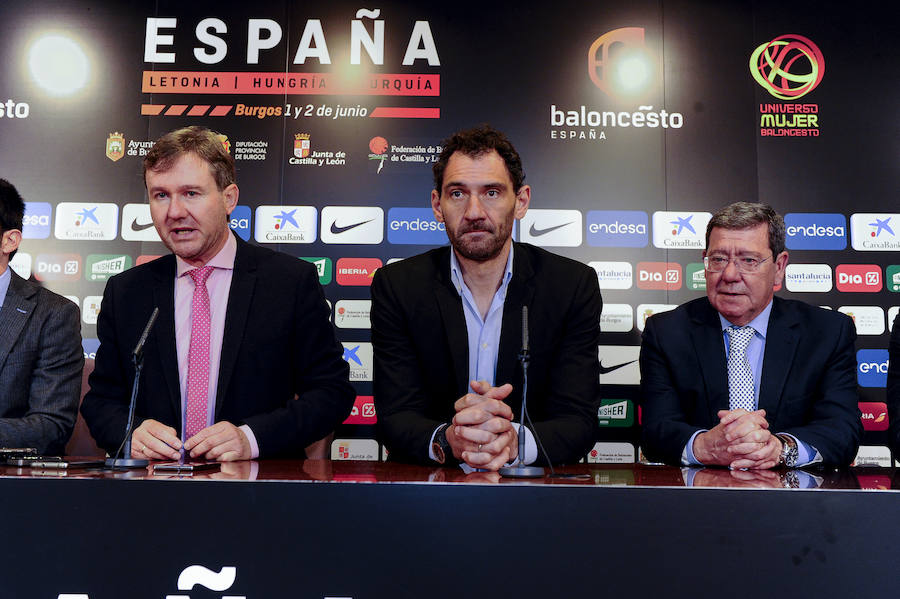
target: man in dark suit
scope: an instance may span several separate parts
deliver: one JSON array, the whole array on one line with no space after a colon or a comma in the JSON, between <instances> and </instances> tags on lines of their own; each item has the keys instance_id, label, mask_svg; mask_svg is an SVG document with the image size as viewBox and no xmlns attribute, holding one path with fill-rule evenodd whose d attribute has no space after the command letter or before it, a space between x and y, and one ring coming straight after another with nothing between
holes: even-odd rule
<instances>
[{"instance_id":1,"label":"man in dark suit","mask_svg":"<svg viewBox=\"0 0 900 599\"><path fill-rule=\"evenodd\" d=\"M768 205L739 202L720 210L708 223L704 256L708 297L686 303L674 310L649 317L644 332L640 358L643 425L643 451L649 459L692 465L720 465L734 468L765 469L782 465L790 467L818 463L846 466L854 459L862 432L856 383L855 330L852 320L844 314L773 296L774 287L782 281L789 254L784 249L784 220Z\"/></svg>"},{"instance_id":2,"label":"man in dark suit","mask_svg":"<svg viewBox=\"0 0 900 599\"><path fill-rule=\"evenodd\" d=\"M305 447L330 433L351 411L354 396L340 344L336 340L314 267L298 259L241 242L229 230L228 217L238 200L233 161L214 133L201 127L189 127L163 135L145 159L144 171L153 222L163 241L173 253L109 279L97 324L100 345L82 412L97 443L111 453L122 443L134 370L129 358L155 306L161 311L143 353L145 360L136 410L136 428L132 437L132 457L156 459L177 459L182 448L191 456L224 461L276 456L302 456Z\"/></svg>"},{"instance_id":3,"label":"man in dark suit","mask_svg":"<svg viewBox=\"0 0 900 599\"><path fill-rule=\"evenodd\" d=\"M525 214L531 199L518 154L503 134L485 126L450 136L434 169L435 183L431 204L437 221L444 224L451 245L378 269L372 285L372 337L374 348L374 389L379 432L393 459L423 463L465 464L493 471L517 457L518 434L526 434L526 461L573 462L583 457L593 442L599 375L597 346L602 303L596 274L589 267L529 245L511 242L512 222ZM524 432L510 421L519 416L522 400L522 371L516 357L522 345L522 306L528 306L531 359L528 370L528 412L534 425ZM547 457L538 453L533 432L546 449Z\"/></svg>"},{"instance_id":4,"label":"man in dark suit","mask_svg":"<svg viewBox=\"0 0 900 599\"><path fill-rule=\"evenodd\" d=\"M32 447L45 455L61 454L75 424L81 385L81 375L84 359L81 344L79 309L73 302L19 277L8 265L21 241L25 205L17 190L6 180L0 179L0 447Z\"/></svg>"}]
</instances>

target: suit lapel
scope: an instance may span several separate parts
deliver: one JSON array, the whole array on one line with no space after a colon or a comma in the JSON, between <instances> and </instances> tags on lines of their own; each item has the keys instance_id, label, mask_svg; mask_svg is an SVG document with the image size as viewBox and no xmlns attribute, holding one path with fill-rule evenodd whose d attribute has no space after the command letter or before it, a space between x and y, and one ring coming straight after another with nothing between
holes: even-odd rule
<instances>
[{"instance_id":1,"label":"suit lapel","mask_svg":"<svg viewBox=\"0 0 900 599\"><path fill-rule=\"evenodd\" d=\"M706 300L695 304L691 314L692 328L690 333L692 342L700 365L701 372L707 391L706 397L709 422L718 423L717 411L729 408L729 398L727 378L727 367L724 343L721 326L717 313Z\"/></svg>"},{"instance_id":2,"label":"suit lapel","mask_svg":"<svg viewBox=\"0 0 900 599\"><path fill-rule=\"evenodd\" d=\"M11 277L6 297L0 310L0 368L5 363L12 348L21 333L35 306L35 301L31 299L36 292L30 285L10 269Z\"/></svg>"},{"instance_id":3,"label":"suit lapel","mask_svg":"<svg viewBox=\"0 0 900 599\"><path fill-rule=\"evenodd\" d=\"M174 288L176 272L175 259L174 255L158 259L165 260L169 264L160 264L161 268L155 270L156 283L153 287L154 293L154 304L160 311L150 339L156 346L164 376L169 392L170 402L174 413L178 415L179 429L181 416L181 396L177 357L175 326Z\"/></svg>"},{"instance_id":4,"label":"suit lapel","mask_svg":"<svg viewBox=\"0 0 900 599\"><path fill-rule=\"evenodd\" d=\"M768 326L760 385L759 403L758 408L766 410L766 419L770 422L774 422L780 405L783 389L794 358L798 343L799 334L796 328L797 322L795 317L784 312L784 307L779 298L774 298Z\"/></svg>"},{"instance_id":5,"label":"suit lapel","mask_svg":"<svg viewBox=\"0 0 900 599\"><path fill-rule=\"evenodd\" d=\"M533 267L528 253L523 246L514 243L513 270L504 305L498 354L497 368L495 376L495 385L499 386L508 382L516 388L521 387L514 379L516 371L518 353L521 348L522 332L522 306L531 307L534 294ZM534 313L529 313L529 329L534 331Z\"/></svg>"},{"instance_id":6,"label":"suit lapel","mask_svg":"<svg viewBox=\"0 0 900 599\"><path fill-rule=\"evenodd\" d=\"M448 252L436 252L436 271L433 289L444 329L447 336L448 348L451 355L458 395L461 396L468 392L468 334L460 295L454 287L450 275L450 258Z\"/></svg>"},{"instance_id":7,"label":"suit lapel","mask_svg":"<svg viewBox=\"0 0 900 599\"><path fill-rule=\"evenodd\" d=\"M227 304L218 378L215 411L216 422L227 394L229 384L238 356L257 280L256 272L257 268L256 256L252 254L252 247L236 237L237 247L231 285Z\"/></svg>"}]
</instances>

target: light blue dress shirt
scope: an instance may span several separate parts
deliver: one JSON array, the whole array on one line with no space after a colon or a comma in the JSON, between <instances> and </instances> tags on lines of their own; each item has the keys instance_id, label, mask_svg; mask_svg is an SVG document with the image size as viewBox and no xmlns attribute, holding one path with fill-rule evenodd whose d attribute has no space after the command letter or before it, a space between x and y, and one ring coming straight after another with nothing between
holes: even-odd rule
<instances>
[{"instance_id":1,"label":"light blue dress shirt","mask_svg":"<svg viewBox=\"0 0 900 599\"><path fill-rule=\"evenodd\" d=\"M494 387L502 323L504 305L513 267L513 247L511 246L505 270L499 287L495 293L485 319L481 314L473 295L463 279L462 272L454 250L450 251L450 268L451 282L461 298L466 323L468 342L468 380L485 381ZM524 460L528 465L537 459L537 447L530 430L526 428L525 439L526 448ZM429 455L433 460L435 456L429 445ZM519 423L512 423L513 427L519 430Z\"/></svg>"},{"instance_id":2,"label":"light blue dress shirt","mask_svg":"<svg viewBox=\"0 0 900 599\"><path fill-rule=\"evenodd\" d=\"M7 267L1 275L0 273L0 307L2 307L6 297L11 279L10 268L7 265Z\"/></svg>"},{"instance_id":3,"label":"light blue dress shirt","mask_svg":"<svg viewBox=\"0 0 900 599\"><path fill-rule=\"evenodd\" d=\"M747 347L747 358L753 372L754 390L754 407L758 409L760 386L767 330L773 303L771 299L767 306L747 325L753 328L755 332ZM797 466L807 465L822 460L821 456L815 448L790 435L798 443L798 455ZM694 433L688 441L682 455L682 460L685 465L703 465L695 456L692 450L693 442L697 435L708 430L704 429ZM726 361L730 348L730 340L726 330L733 325L719 313L725 347Z\"/></svg>"}]
</instances>

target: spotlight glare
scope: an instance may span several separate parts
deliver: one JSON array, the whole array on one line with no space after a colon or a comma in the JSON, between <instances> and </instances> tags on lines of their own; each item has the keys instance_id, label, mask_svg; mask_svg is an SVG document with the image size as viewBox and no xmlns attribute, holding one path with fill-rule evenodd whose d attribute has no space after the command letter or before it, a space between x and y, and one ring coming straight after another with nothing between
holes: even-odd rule
<instances>
[{"instance_id":1,"label":"spotlight glare","mask_svg":"<svg viewBox=\"0 0 900 599\"><path fill-rule=\"evenodd\" d=\"M650 68L647 60L645 56L633 55L635 56L624 57L617 63L616 76L618 82L622 90L628 93L635 93L644 89L650 81Z\"/></svg>"},{"instance_id":2,"label":"spotlight glare","mask_svg":"<svg viewBox=\"0 0 900 599\"><path fill-rule=\"evenodd\" d=\"M65 96L75 93L86 85L90 69L87 57L81 47L74 41L67 37L59 35L47 35L37 40L30 48L28 62L31 74L35 82L52 95Z\"/></svg>"}]
</instances>

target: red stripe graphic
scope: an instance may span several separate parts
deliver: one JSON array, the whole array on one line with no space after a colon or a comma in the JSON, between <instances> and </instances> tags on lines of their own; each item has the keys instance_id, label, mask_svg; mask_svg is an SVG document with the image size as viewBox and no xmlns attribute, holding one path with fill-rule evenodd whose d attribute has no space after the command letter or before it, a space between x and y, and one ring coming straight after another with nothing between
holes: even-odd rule
<instances>
[{"instance_id":1,"label":"red stripe graphic","mask_svg":"<svg viewBox=\"0 0 900 599\"><path fill-rule=\"evenodd\" d=\"M376 107L369 116L373 118L440 118L440 108L413 108L391 107Z\"/></svg>"}]
</instances>

